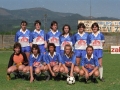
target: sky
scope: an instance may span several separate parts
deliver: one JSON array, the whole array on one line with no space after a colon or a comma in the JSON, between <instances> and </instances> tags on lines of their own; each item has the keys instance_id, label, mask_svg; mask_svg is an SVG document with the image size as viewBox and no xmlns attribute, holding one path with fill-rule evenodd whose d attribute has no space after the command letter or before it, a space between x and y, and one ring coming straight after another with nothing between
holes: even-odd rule
<instances>
[{"instance_id":1,"label":"sky","mask_svg":"<svg viewBox=\"0 0 120 90\"><path fill-rule=\"evenodd\" d=\"M120 19L120 0L7 0L0 0L0 7L5 8L11 10L22 9L27 8L42 7L48 9L52 11L70 13L75 13L85 16L90 16L90 6L91 5L91 15L95 17L105 17L103 16L118 18ZM91 1L91 4L90 3L90 1Z\"/></svg>"}]
</instances>

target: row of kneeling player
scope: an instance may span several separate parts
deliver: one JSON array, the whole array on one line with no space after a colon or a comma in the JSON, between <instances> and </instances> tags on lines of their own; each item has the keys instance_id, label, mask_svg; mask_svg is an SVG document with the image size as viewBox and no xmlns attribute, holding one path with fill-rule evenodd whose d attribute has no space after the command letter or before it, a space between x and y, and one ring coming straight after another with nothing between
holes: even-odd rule
<instances>
[{"instance_id":1,"label":"row of kneeling player","mask_svg":"<svg viewBox=\"0 0 120 90\"><path fill-rule=\"evenodd\" d=\"M59 80L62 75L65 79L65 76L67 79L67 76L76 77L74 76L78 77L80 76L85 77L85 81L86 83L89 78L89 77L93 76L94 83L95 81L96 83L96 79L95 78L99 76L98 66L99 68L98 58L94 55L93 54L93 48L92 46L88 46L86 49L87 54L83 57L80 64L81 67L79 67L79 65L76 65L76 56L72 50L72 49L71 45L65 45L64 52L64 54L60 55L60 54L55 52L56 47L53 43L49 43L48 46L48 52L44 54L41 54L39 48L37 44L34 44L32 45L31 54L28 60L25 54L21 52L21 47L20 43L15 43L14 46L14 52L11 56L8 64L7 75L7 79L9 80L11 79L10 74L13 73L15 74L15 76L24 78L25 77L27 76L30 80L30 82L33 82L34 80L39 78L41 74L43 74L47 77L46 78L47 81L53 77L55 80Z\"/></svg>"}]
</instances>

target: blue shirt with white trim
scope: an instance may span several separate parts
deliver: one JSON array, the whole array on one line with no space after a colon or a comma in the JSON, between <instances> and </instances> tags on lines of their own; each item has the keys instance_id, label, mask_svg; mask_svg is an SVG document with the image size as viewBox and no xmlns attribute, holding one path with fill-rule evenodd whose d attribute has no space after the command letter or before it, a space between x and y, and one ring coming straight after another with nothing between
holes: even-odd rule
<instances>
[{"instance_id":1,"label":"blue shirt with white trim","mask_svg":"<svg viewBox=\"0 0 120 90\"><path fill-rule=\"evenodd\" d=\"M89 36L88 41L89 45L93 46L94 49L103 49L103 42L105 42L105 39L103 34L99 31L95 34L93 33L92 32Z\"/></svg>"},{"instance_id":2,"label":"blue shirt with white trim","mask_svg":"<svg viewBox=\"0 0 120 90\"><path fill-rule=\"evenodd\" d=\"M30 39L30 34L31 34L29 30L27 28L24 32L21 28L16 34L15 37L15 42L19 42L21 45L21 47L31 46L29 45Z\"/></svg>"},{"instance_id":3,"label":"blue shirt with white trim","mask_svg":"<svg viewBox=\"0 0 120 90\"><path fill-rule=\"evenodd\" d=\"M59 39L61 34L60 31L56 30L58 31L54 32L51 30L46 34L46 38L47 42L52 43L56 44L54 45L56 46L60 46L60 40Z\"/></svg>"},{"instance_id":4,"label":"blue shirt with white trim","mask_svg":"<svg viewBox=\"0 0 120 90\"><path fill-rule=\"evenodd\" d=\"M44 30L37 31L36 28L31 34L30 39L30 43L36 44L39 45L45 44L46 38L46 36Z\"/></svg>"},{"instance_id":5,"label":"blue shirt with white trim","mask_svg":"<svg viewBox=\"0 0 120 90\"><path fill-rule=\"evenodd\" d=\"M65 53L63 56L62 54L62 64L65 64L66 66L71 67L71 64L74 64L75 66L76 60L76 56L77 55L73 54L72 57L68 57ZM70 66L67 65L67 63L71 63Z\"/></svg>"},{"instance_id":6,"label":"blue shirt with white trim","mask_svg":"<svg viewBox=\"0 0 120 90\"><path fill-rule=\"evenodd\" d=\"M38 54L35 58L34 54L31 54L29 58L29 66L33 66L33 63L36 62L40 62L42 64L44 61L45 63L44 59L44 55L42 54Z\"/></svg>"},{"instance_id":7,"label":"blue shirt with white trim","mask_svg":"<svg viewBox=\"0 0 120 90\"><path fill-rule=\"evenodd\" d=\"M60 40L61 50L64 50L64 48L66 44L70 44L72 47L73 43L73 37L68 34L69 35L64 36L62 35L60 36Z\"/></svg>"},{"instance_id":8,"label":"blue shirt with white trim","mask_svg":"<svg viewBox=\"0 0 120 90\"><path fill-rule=\"evenodd\" d=\"M89 60L86 53L86 56L83 57L81 61L80 65L85 67L89 72L93 70L95 67L99 67L99 65L98 58L94 55L92 54L90 59Z\"/></svg>"},{"instance_id":9,"label":"blue shirt with white trim","mask_svg":"<svg viewBox=\"0 0 120 90\"><path fill-rule=\"evenodd\" d=\"M56 62L61 63L62 61L61 55L58 53L54 52L53 56L52 57L50 53L46 53L44 57L45 57L44 60L45 58L44 62L45 60L48 65L50 62Z\"/></svg>"},{"instance_id":10,"label":"blue shirt with white trim","mask_svg":"<svg viewBox=\"0 0 120 90\"><path fill-rule=\"evenodd\" d=\"M75 49L86 50L86 48L88 44L88 33L84 32L81 34L79 32L75 34L74 37L73 42L74 40L74 45Z\"/></svg>"}]
</instances>

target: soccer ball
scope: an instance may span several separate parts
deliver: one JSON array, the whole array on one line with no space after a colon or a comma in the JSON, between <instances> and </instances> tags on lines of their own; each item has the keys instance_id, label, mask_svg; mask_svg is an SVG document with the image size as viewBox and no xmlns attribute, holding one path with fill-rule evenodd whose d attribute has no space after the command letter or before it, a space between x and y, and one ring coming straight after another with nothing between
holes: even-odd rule
<instances>
[{"instance_id":1,"label":"soccer ball","mask_svg":"<svg viewBox=\"0 0 120 90\"><path fill-rule=\"evenodd\" d=\"M75 78L70 76L68 76L67 81L68 84L74 84L75 82Z\"/></svg>"}]
</instances>

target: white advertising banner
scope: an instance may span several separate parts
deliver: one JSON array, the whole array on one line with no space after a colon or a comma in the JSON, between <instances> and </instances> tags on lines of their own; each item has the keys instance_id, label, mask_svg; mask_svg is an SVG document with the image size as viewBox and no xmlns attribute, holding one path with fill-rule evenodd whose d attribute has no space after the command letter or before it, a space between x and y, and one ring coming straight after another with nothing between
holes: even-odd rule
<instances>
[{"instance_id":1,"label":"white advertising banner","mask_svg":"<svg viewBox=\"0 0 120 90\"><path fill-rule=\"evenodd\" d=\"M111 46L111 54L120 54L120 46Z\"/></svg>"},{"instance_id":2,"label":"white advertising banner","mask_svg":"<svg viewBox=\"0 0 120 90\"><path fill-rule=\"evenodd\" d=\"M118 20L110 20L112 21L106 20L107 21L103 20L78 20L78 23L84 23L86 27L86 32L91 32L91 25L95 22L97 22L98 23L100 28L99 28L101 32L120 32L120 20L116 21Z\"/></svg>"}]
</instances>

